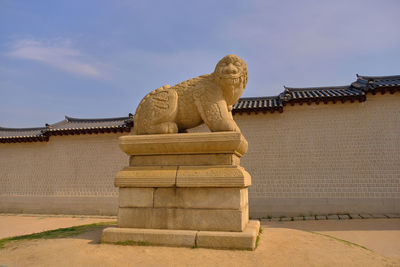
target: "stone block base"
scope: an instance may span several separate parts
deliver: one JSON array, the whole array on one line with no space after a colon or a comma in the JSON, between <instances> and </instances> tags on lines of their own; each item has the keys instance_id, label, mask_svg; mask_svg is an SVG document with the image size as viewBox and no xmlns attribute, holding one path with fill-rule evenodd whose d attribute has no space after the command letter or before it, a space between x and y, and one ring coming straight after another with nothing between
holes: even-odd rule
<instances>
[{"instance_id":1,"label":"stone block base","mask_svg":"<svg viewBox=\"0 0 400 267\"><path fill-rule=\"evenodd\" d=\"M200 231L182 230L156 229L124 228L116 228L112 227L104 229L102 235L102 243L114 243L131 241L139 244L144 243L144 244L165 246L186 247L194 247L209 248L226 249L255 250L257 236L260 228L260 222L258 221L250 220L243 232Z\"/></svg>"},{"instance_id":2,"label":"stone block base","mask_svg":"<svg viewBox=\"0 0 400 267\"><path fill-rule=\"evenodd\" d=\"M221 231L235 231L239 232L244 230L248 222L248 206L246 206L236 210L222 209L195 209L173 208L119 208L118 215L118 227L126 228L166 229L187 230Z\"/></svg>"}]
</instances>

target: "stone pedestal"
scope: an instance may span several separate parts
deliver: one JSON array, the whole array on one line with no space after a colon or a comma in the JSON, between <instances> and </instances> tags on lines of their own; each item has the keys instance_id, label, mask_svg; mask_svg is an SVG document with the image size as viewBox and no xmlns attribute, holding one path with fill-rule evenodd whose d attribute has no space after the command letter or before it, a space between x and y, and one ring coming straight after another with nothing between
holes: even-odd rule
<instances>
[{"instance_id":1,"label":"stone pedestal","mask_svg":"<svg viewBox=\"0 0 400 267\"><path fill-rule=\"evenodd\" d=\"M240 133L232 132L219 132L215 133L199 133L152 135L132 135L120 137L120 148L131 157L129 166L117 173L115 180L115 186L119 187L119 198L118 227L104 229L102 237L102 242L122 242L126 241L143 242L158 245L219 248L254 249L259 227L259 221L249 221L248 208L248 188L251 184L251 177L240 165L240 158L247 150L247 142Z\"/></svg>"}]
</instances>

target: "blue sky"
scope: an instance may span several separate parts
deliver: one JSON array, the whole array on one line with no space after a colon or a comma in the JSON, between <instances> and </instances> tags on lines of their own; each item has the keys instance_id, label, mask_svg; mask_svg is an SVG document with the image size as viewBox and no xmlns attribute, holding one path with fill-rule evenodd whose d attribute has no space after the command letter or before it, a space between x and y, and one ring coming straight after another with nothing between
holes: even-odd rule
<instances>
[{"instance_id":1,"label":"blue sky","mask_svg":"<svg viewBox=\"0 0 400 267\"><path fill-rule=\"evenodd\" d=\"M127 116L129 112L134 113L138 103L147 92L166 84L173 85L187 79L212 72L217 61L227 54L236 54L246 61L249 69L249 81L243 96L267 96L280 94L284 85L294 87L334 85L345 85L355 80L355 74L372 75L389 75L400 74L400 1L394 0L276 1L161 1L95 0L76 1L39 0L35 1L0 0L0 127L36 127L62 120L65 114L72 117L91 118Z\"/></svg>"}]
</instances>

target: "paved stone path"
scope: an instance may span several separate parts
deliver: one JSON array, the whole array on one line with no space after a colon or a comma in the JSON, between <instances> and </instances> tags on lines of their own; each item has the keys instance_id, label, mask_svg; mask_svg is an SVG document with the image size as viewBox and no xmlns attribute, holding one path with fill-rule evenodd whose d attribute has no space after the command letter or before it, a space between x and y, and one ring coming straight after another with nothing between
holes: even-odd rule
<instances>
[{"instance_id":1,"label":"paved stone path","mask_svg":"<svg viewBox=\"0 0 400 267\"><path fill-rule=\"evenodd\" d=\"M330 214L329 215L325 215L303 216L290 217L284 216L278 217L264 218L260 220L263 221L291 221L316 220L336 220L357 219L376 219L381 218L379 219L392 218L400 218L400 214Z\"/></svg>"}]
</instances>

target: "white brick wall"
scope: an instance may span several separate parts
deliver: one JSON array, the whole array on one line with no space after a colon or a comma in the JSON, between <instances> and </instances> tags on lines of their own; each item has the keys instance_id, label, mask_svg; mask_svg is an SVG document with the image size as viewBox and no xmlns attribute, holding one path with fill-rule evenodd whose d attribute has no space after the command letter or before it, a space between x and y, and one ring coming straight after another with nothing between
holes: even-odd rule
<instances>
[{"instance_id":1,"label":"white brick wall","mask_svg":"<svg viewBox=\"0 0 400 267\"><path fill-rule=\"evenodd\" d=\"M128 157L119 149L118 138L122 134L92 134L94 135L52 136L48 142L0 144L0 212L70 213L89 214L114 214L116 210L118 191L113 184L115 173L128 164Z\"/></svg>"},{"instance_id":2,"label":"white brick wall","mask_svg":"<svg viewBox=\"0 0 400 267\"><path fill-rule=\"evenodd\" d=\"M249 143L249 151L243 158L241 163L252 176L253 185L249 191L254 216L274 215L351 212L400 212L400 93L374 96L368 95L367 102L353 103L321 104L286 106L283 113L240 115L234 117ZM287 205L295 205L289 209Z\"/></svg>"},{"instance_id":3,"label":"white brick wall","mask_svg":"<svg viewBox=\"0 0 400 267\"><path fill-rule=\"evenodd\" d=\"M253 185L249 188L250 212L253 217L260 217L271 215L288 215L332 213L381 213L388 212L400 214L400 92L393 95L368 95L366 103L338 103L286 106L283 113L251 114L235 115L234 117L249 143L249 151L242 159L241 163L252 176ZM116 211L117 190L113 185L113 179L116 172L128 164L128 158L118 147L118 137L122 134L101 134L97 135L62 136L52 136L49 142L6 144L0 144L0 212L33 212L82 213L95 214L102 213L111 214ZM102 208L106 204L107 209Z\"/></svg>"}]
</instances>

